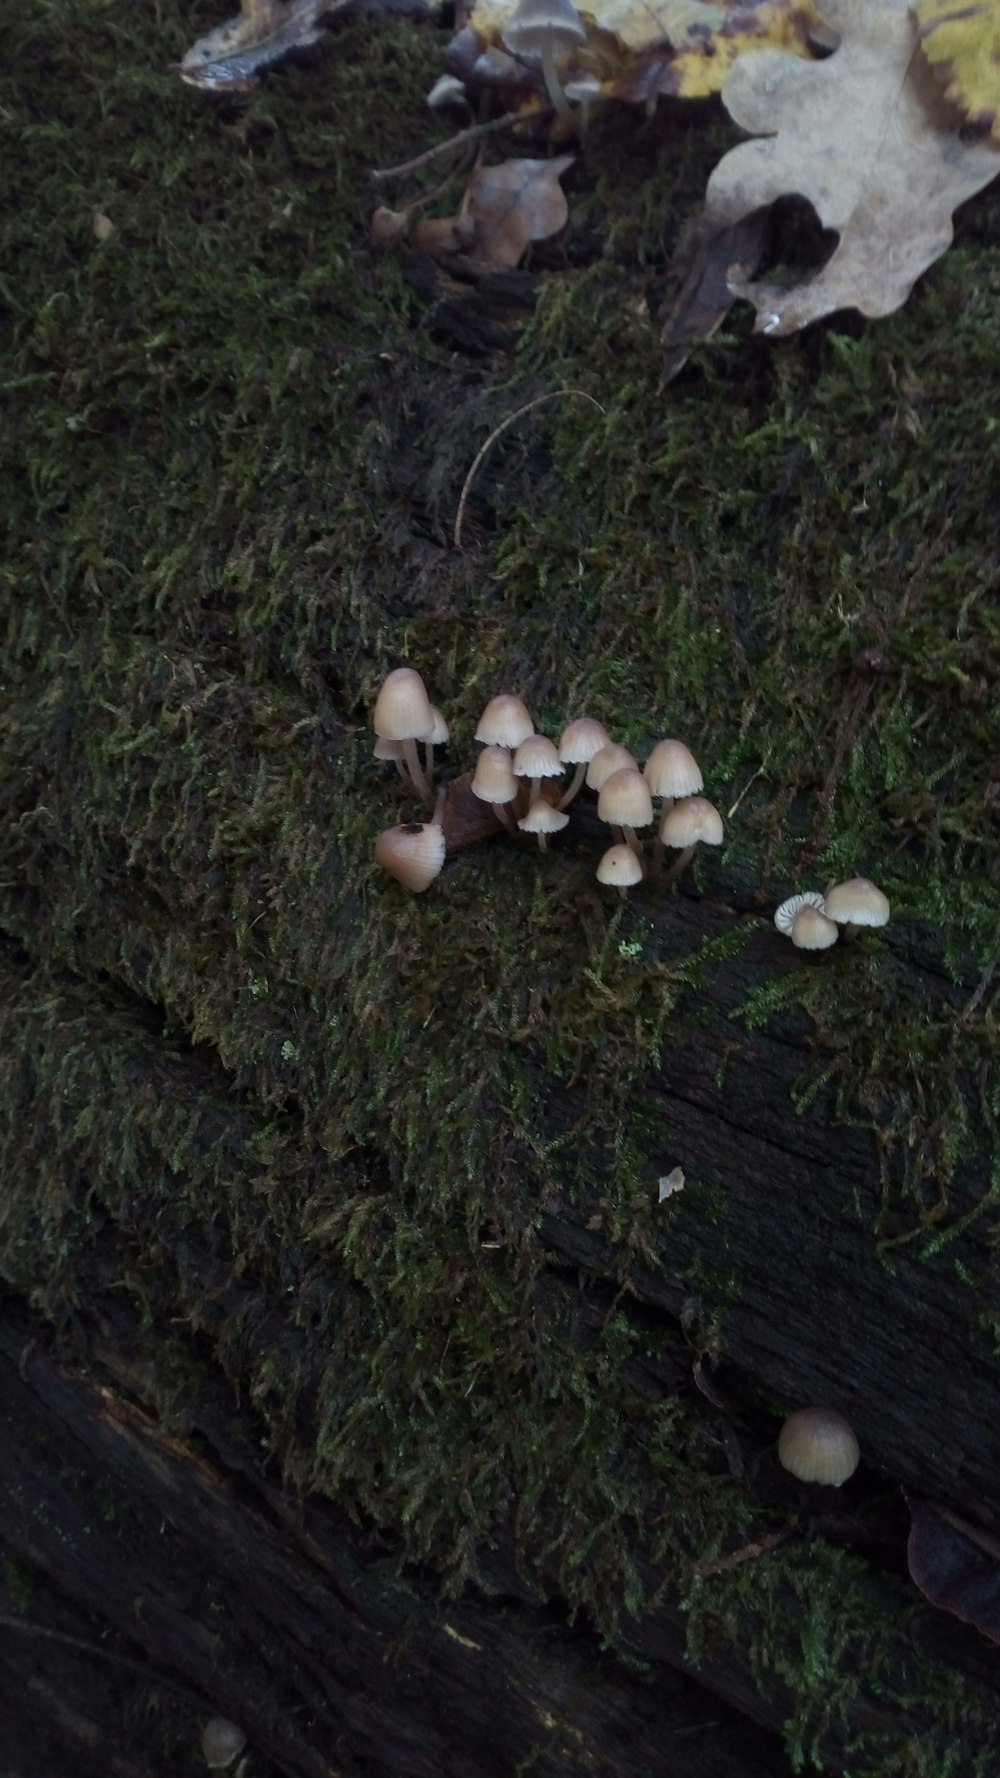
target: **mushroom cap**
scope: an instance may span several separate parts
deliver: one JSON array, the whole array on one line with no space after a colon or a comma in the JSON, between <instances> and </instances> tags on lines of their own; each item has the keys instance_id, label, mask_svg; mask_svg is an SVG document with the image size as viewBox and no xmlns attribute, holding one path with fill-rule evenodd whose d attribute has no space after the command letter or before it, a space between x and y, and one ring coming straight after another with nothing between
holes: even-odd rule
<instances>
[{"instance_id":1,"label":"mushroom cap","mask_svg":"<svg viewBox=\"0 0 1000 1778\"><path fill-rule=\"evenodd\" d=\"M703 789L703 777L696 760L684 743L674 739L662 739L655 745L642 770L654 796L682 798L696 794Z\"/></svg>"},{"instance_id":2,"label":"mushroom cap","mask_svg":"<svg viewBox=\"0 0 1000 1778\"><path fill-rule=\"evenodd\" d=\"M627 748L619 744L611 742L598 750L589 763L585 781L589 788L599 792L609 777L615 772L624 768L638 769L636 760Z\"/></svg>"},{"instance_id":3,"label":"mushroom cap","mask_svg":"<svg viewBox=\"0 0 1000 1778\"><path fill-rule=\"evenodd\" d=\"M595 719L582 717L570 722L563 730L558 747L559 758L565 764L589 763L600 749L610 744L610 738L602 724Z\"/></svg>"},{"instance_id":4,"label":"mushroom cap","mask_svg":"<svg viewBox=\"0 0 1000 1778\"><path fill-rule=\"evenodd\" d=\"M476 740L489 744L515 748L533 732L534 726L526 707L521 699L513 694L499 694L490 700L482 714L475 735Z\"/></svg>"},{"instance_id":5,"label":"mushroom cap","mask_svg":"<svg viewBox=\"0 0 1000 1778\"><path fill-rule=\"evenodd\" d=\"M663 844L673 849L684 850L697 843L717 845L722 843L724 835L722 816L711 802L697 795L677 801L666 814L661 825L659 837Z\"/></svg>"},{"instance_id":6,"label":"mushroom cap","mask_svg":"<svg viewBox=\"0 0 1000 1778\"><path fill-rule=\"evenodd\" d=\"M380 833L376 841L375 856L379 866L412 892L419 893L426 889L441 871L445 859L446 843L442 828L436 823L411 823L393 827Z\"/></svg>"},{"instance_id":7,"label":"mushroom cap","mask_svg":"<svg viewBox=\"0 0 1000 1778\"><path fill-rule=\"evenodd\" d=\"M825 912L830 919L839 923L859 926L882 927L890 920L890 905L884 893L869 879L859 877L836 885L827 892L824 898Z\"/></svg>"},{"instance_id":8,"label":"mushroom cap","mask_svg":"<svg viewBox=\"0 0 1000 1778\"><path fill-rule=\"evenodd\" d=\"M631 887L642 880L644 874L642 864L630 846L623 844L618 844L606 850L599 861L596 874L599 883L620 888Z\"/></svg>"},{"instance_id":9,"label":"mushroom cap","mask_svg":"<svg viewBox=\"0 0 1000 1778\"><path fill-rule=\"evenodd\" d=\"M223 1717L214 1717L207 1722L201 1736L202 1751L207 1766L213 1770L221 1770L231 1765L246 1747L246 1735L238 1725Z\"/></svg>"},{"instance_id":10,"label":"mushroom cap","mask_svg":"<svg viewBox=\"0 0 1000 1778\"><path fill-rule=\"evenodd\" d=\"M373 757L380 761L396 761L404 758L403 741L377 738L373 751Z\"/></svg>"},{"instance_id":11,"label":"mushroom cap","mask_svg":"<svg viewBox=\"0 0 1000 1778\"><path fill-rule=\"evenodd\" d=\"M787 936L791 933L792 926L796 916L804 907L808 906L824 912L824 898L819 892L805 892L793 895L780 904L774 915L774 924L778 930Z\"/></svg>"},{"instance_id":12,"label":"mushroom cap","mask_svg":"<svg viewBox=\"0 0 1000 1778\"><path fill-rule=\"evenodd\" d=\"M794 1413L783 1422L778 1441L778 1457L783 1467L802 1481L839 1487L853 1474L860 1460L860 1450L855 1433L845 1418L834 1410L820 1407L807 1407Z\"/></svg>"},{"instance_id":13,"label":"mushroom cap","mask_svg":"<svg viewBox=\"0 0 1000 1778\"><path fill-rule=\"evenodd\" d=\"M472 780L471 788L474 795L480 800L492 804L507 804L517 796L518 786L508 749L498 745L487 745L480 753Z\"/></svg>"},{"instance_id":14,"label":"mushroom cap","mask_svg":"<svg viewBox=\"0 0 1000 1778\"><path fill-rule=\"evenodd\" d=\"M637 827L648 825L653 819L652 799L648 784L640 771L634 767L625 767L614 772L603 784L598 796L598 815L601 820L614 825Z\"/></svg>"},{"instance_id":15,"label":"mushroom cap","mask_svg":"<svg viewBox=\"0 0 1000 1778\"><path fill-rule=\"evenodd\" d=\"M554 743L544 735L532 733L517 746L513 759L513 770L516 776L534 778L557 776L563 772L563 766Z\"/></svg>"},{"instance_id":16,"label":"mushroom cap","mask_svg":"<svg viewBox=\"0 0 1000 1778\"><path fill-rule=\"evenodd\" d=\"M569 822L570 816L557 808L539 796L531 806L526 815L518 820L517 826L528 834L546 834L561 831Z\"/></svg>"},{"instance_id":17,"label":"mushroom cap","mask_svg":"<svg viewBox=\"0 0 1000 1778\"><path fill-rule=\"evenodd\" d=\"M519 5L501 33L502 42L514 55L523 56L539 55L547 44L557 54L564 53L585 41L586 32L579 14L569 0L521 0Z\"/></svg>"},{"instance_id":18,"label":"mushroom cap","mask_svg":"<svg viewBox=\"0 0 1000 1778\"><path fill-rule=\"evenodd\" d=\"M444 715L437 707L431 706L432 724L428 732L418 738L433 746L445 745L450 737L450 730Z\"/></svg>"},{"instance_id":19,"label":"mushroom cap","mask_svg":"<svg viewBox=\"0 0 1000 1778\"><path fill-rule=\"evenodd\" d=\"M423 738L433 726L433 713L422 678L418 672L408 667L391 671L381 686L376 702L373 721L376 734L383 740L402 740Z\"/></svg>"},{"instance_id":20,"label":"mushroom cap","mask_svg":"<svg viewBox=\"0 0 1000 1778\"><path fill-rule=\"evenodd\" d=\"M789 935L795 947L813 950L825 949L836 943L839 936L838 927L824 912L808 903L796 913L790 927Z\"/></svg>"}]
</instances>

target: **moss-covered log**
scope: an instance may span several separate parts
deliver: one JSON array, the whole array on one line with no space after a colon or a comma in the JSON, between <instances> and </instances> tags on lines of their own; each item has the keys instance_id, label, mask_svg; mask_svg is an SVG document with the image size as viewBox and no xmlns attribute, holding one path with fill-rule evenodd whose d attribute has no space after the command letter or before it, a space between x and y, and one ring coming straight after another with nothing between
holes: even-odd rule
<instances>
[{"instance_id":1,"label":"moss-covered log","mask_svg":"<svg viewBox=\"0 0 1000 1778\"><path fill-rule=\"evenodd\" d=\"M369 173L425 147L443 34L430 23L337 17L324 49L234 103L182 91L168 67L208 18L165 3L151 43L135 15L56 0L14 26L0 86L0 127L18 135L1 173L13 357L5 393L0 958L0 1273L36 1321L40 1370L9 1377L11 1409L38 1433L27 1468L7 1449L9 1494L59 1483L49 1462L59 1401L72 1403L80 1472L152 1451L127 1482L136 1512L162 1513L163 1428L86 1423L91 1394L46 1357L50 1327L170 1429L193 1487L203 1394L237 1393L249 1528L260 1498L290 1537L279 1475L360 1565L409 1561L445 1698L452 1680L435 1588L495 1633L513 1672L545 1612L560 1615L548 1677L564 1770L633 1705L652 1746L665 1721L627 1668L595 1656L584 1620L621 1656L680 1669L760 1725L759 1771L818 1760L855 1778L983 1778L997 1767L993 1652L925 1604L905 1578L903 1484L997 1531L998 986L996 498L1000 442L989 401L1000 277L998 198L987 190L902 314L871 329L848 317L776 350L735 319L663 394L656 317L668 249L728 135L721 115L617 108L592 125L570 180L572 229L521 273L462 292L418 256L377 256L368 239ZM369 716L380 676L403 659L420 667L453 728L448 777L470 764L477 713L501 685L520 690L547 731L586 709L640 754L663 732L691 742L727 823L726 846L671 894L607 900L593 879L599 832L587 809L545 856L497 838L454 854L432 891L411 900L374 872L375 833L421 811L370 756ZM839 1507L808 1508L775 1465L778 1416L808 1398L842 1407L857 1426L866 1463ZM779 895L862 870L890 894L893 926L805 963L770 925ZM80 1553L12 1516L15 1559L82 1609ZM526 1707L500 1756L468 1719L455 1770L513 1771L536 1750ZM208 1617L195 1605L184 1649L134 1625L133 1650L192 1679ZM110 1526L101 1544L120 1591L96 1606L121 1635L140 1562ZM296 1722L294 1747L257 1725L256 1754L291 1772L337 1756ZM79 1690L65 1729L113 1770L117 1754ZM208 1544L180 1528L175 1560L205 1565ZM335 1713L314 1672L294 1708ZM475 451L521 407L489 449L453 528ZM272 1723L281 1701L277 1670L257 1675ZM572 1700L592 1687L610 1701L599 1724ZM344 1758L401 1765L362 1736ZM9 1631L9 1671L25 1675L25 1637ZM660 1204L656 1181L678 1166L684 1190ZM234 1679L206 1694L237 1715ZM502 1627L486 1599L518 1597Z\"/></svg>"}]
</instances>

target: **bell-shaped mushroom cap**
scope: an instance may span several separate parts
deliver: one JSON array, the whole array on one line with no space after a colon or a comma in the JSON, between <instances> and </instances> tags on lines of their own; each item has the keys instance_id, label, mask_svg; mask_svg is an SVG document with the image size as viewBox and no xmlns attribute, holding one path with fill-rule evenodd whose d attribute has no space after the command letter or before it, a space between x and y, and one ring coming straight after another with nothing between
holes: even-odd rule
<instances>
[{"instance_id":1,"label":"bell-shaped mushroom cap","mask_svg":"<svg viewBox=\"0 0 1000 1778\"><path fill-rule=\"evenodd\" d=\"M373 720L376 735L385 740L423 739L433 726L433 713L421 675L411 668L399 668L389 673L378 694Z\"/></svg>"},{"instance_id":2,"label":"bell-shaped mushroom cap","mask_svg":"<svg viewBox=\"0 0 1000 1778\"><path fill-rule=\"evenodd\" d=\"M587 770L585 782L589 788L599 792L607 780L614 772L625 768L638 769L636 759L624 746L612 742L600 748L592 758Z\"/></svg>"},{"instance_id":3,"label":"bell-shaped mushroom cap","mask_svg":"<svg viewBox=\"0 0 1000 1778\"><path fill-rule=\"evenodd\" d=\"M525 816L519 819L517 824L520 829L529 834L547 834L560 831L568 825L570 817L540 797L535 800Z\"/></svg>"},{"instance_id":4,"label":"bell-shaped mushroom cap","mask_svg":"<svg viewBox=\"0 0 1000 1778\"><path fill-rule=\"evenodd\" d=\"M446 744L450 737L450 730L444 715L437 707L431 706L432 722L430 730L418 738L434 747Z\"/></svg>"},{"instance_id":5,"label":"bell-shaped mushroom cap","mask_svg":"<svg viewBox=\"0 0 1000 1778\"><path fill-rule=\"evenodd\" d=\"M442 827L435 823L411 823L393 827L380 833L376 842L375 857L380 867L412 892L419 893L426 889L441 871L445 859L446 843Z\"/></svg>"},{"instance_id":6,"label":"bell-shaped mushroom cap","mask_svg":"<svg viewBox=\"0 0 1000 1778\"><path fill-rule=\"evenodd\" d=\"M629 845L620 844L611 847L602 855L597 868L597 880L602 884L622 889L633 886L643 879L643 865Z\"/></svg>"},{"instance_id":7,"label":"bell-shaped mushroom cap","mask_svg":"<svg viewBox=\"0 0 1000 1778\"><path fill-rule=\"evenodd\" d=\"M605 781L599 793L598 804L598 817L609 824L635 828L649 824L653 818L652 798L648 785L641 772L636 768L625 767L615 772Z\"/></svg>"},{"instance_id":8,"label":"bell-shaped mushroom cap","mask_svg":"<svg viewBox=\"0 0 1000 1778\"><path fill-rule=\"evenodd\" d=\"M513 769L516 776L534 778L557 776L562 773L563 767L554 743L544 735L532 733L517 746L513 759Z\"/></svg>"},{"instance_id":9,"label":"bell-shaped mushroom cap","mask_svg":"<svg viewBox=\"0 0 1000 1778\"><path fill-rule=\"evenodd\" d=\"M373 751L373 758L379 761L402 761L404 757L402 741L377 738Z\"/></svg>"},{"instance_id":10,"label":"bell-shaped mushroom cap","mask_svg":"<svg viewBox=\"0 0 1000 1778\"><path fill-rule=\"evenodd\" d=\"M806 906L824 912L824 898L819 892L805 892L795 894L781 903L774 914L774 924L779 931L786 935L790 935L793 923L797 915Z\"/></svg>"},{"instance_id":11,"label":"bell-shaped mushroom cap","mask_svg":"<svg viewBox=\"0 0 1000 1778\"><path fill-rule=\"evenodd\" d=\"M834 1410L817 1407L800 1409L786 1419L779 1434L778 1454L781 1465L801 1481L839 1487L854 1473L860 1460L860 1450L855 1433L845 1418Z\"/></svg>"},{"instance_id":12,"label":"bell-shaped mushroom cap","mask_svg":"<svg viewBox=\"0 0 1000 1778\"><path fill-rule=\"evenodd\" d=\"M589 763L600 749L610 744L610 739L603 725L595 719L582 717L570 722L563 730L558 747L559 758L565 764Z\"/></svg>"},{"instance_id":13,"label":"bell-shaped mushroom cap","mask_svg":"<svg viewBox=\"0 0 1000 1778\"><path fill-rule=\"evenodd\" d=\"M792 922L789 935L793 944L800 948L818 950L830 947L838 941L839 933L836 924L817 908L807 904L797 912Z\"/></svg>"},{"instance_id":14,"label":"bell-shaped mushroom cap","mask_svg":"<svg viewBox=\"0 0 1000 1778\"><path fill-rule=\"evenodd\" d=\"M677 801L664 818L660 830L660 839L666 847L682 850L698 843L717 845L722 843L724 835L722 818L717 809L706 799L696 796Z\"/></svg>"},{"instance_id":15,"label":"bell-shaped mushroom cap","mask_svg":"<svg viewBox=\"0 0 1000 1778\"><path fill-rule=\"evenodd\" d=\"M556 54L563 54L586 40L586 32L579 14L569 0L520 0L519 6L501 32L502 41L513 54L527 56L540 54L547 43Z\"/></svg>"},{"instance_id":16,"label":"bell-shaped mushroom cap","mask_svg":"<svg viewBox=\"0 0 1000 1778\"><path fill-rule=\"evenodd\" d=\"M482 801L492 804L507 804L517 796L519 786L513 770L510 752L504 747L497 745L488 745L480 752L471 786L473 794Z\"/></svg>"},{"instance_id":17,"label":"bell-shaped mushroom cap","mask_svg":"<svg viewBox=\"0 0 1000 1778\"><path fill-rule=\"evenodd\" d=\"M514 694L497 694L487 705L480 719L475 735L476 740L489 744L515 748L533 733L534 725L522 700Z\"/></svg>"},{"instance_id":18,"label":"bell-shaped mushroom cap","mask_svg":"<svg viewBox=\"0 0 1000 1778\"><path fill-rule=\"evenodd\" d=\"M697 762L685 744L675 739L663 739L657 743L642 770L654 796L680 798L691 796L703 789L703 777Z\"/></svg>"},{"instance_id":19,"label":"bell-shaped mushroom cap","mask_svg":"<svg viewBox=\"0 0 1000 1778\"><path fill-rule=\"evenodd\" d=\"M859 926L882 927L890 920L890 905L884 893L869 879L859 877L834 886L824 897L825 912L830 919L838 923Z\"/></svg>"},{"instance_id":20,"label":"bell-shaped mushroom cap","mask_svg":"<svg viewBox=\"0 0 1000 1778\"><path fill-rule=\"evenodd\" d=\"M246 1735L238 1725L223 1717L213 1717L206 1724L201 1737L202 1750L206 1765L211 1770L223 1770L232 1764L246 1747Z\"/></svg>"}]
</instances>

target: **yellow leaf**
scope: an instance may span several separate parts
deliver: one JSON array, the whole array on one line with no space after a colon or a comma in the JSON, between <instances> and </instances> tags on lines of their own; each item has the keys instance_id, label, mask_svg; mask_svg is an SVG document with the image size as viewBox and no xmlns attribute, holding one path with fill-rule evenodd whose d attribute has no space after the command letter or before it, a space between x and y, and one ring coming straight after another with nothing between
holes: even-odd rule
<instances>
[{"instance_id":1,"label":"yellow leaf","mask_svg":"<svg viewBox=\"0 0 1000 1778\"><path fill-rule=\"evenodd\" d=\"M946 97L962 110L972 123L989 127L993 140L1000 142L1000 0L981 0L978 4L960 0L922 0L915 6L924 54L944 83Z\"/></svg>"}]
</instances>

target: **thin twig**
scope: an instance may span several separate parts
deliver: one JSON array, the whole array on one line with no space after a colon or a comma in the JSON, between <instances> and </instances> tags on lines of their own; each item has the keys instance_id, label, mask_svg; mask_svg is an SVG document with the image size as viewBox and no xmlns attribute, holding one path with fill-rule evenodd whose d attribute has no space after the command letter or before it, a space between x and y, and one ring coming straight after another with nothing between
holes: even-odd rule
<instances>
[{"instance_id":1,"label":"thin twig","mask_svg":"<svg viewBox=\"0 0 1000 1778\"><path fill-rule=\"evenodd\" d=\"M140 1662L97 1643L49 1628L31 1620L0 1612L0 1627L35 1636L70 1647L129 1669L150 1683L170 1690L204 1712L208 1706L205 1699L189 1687Z\"/></svg>"},{"instance_id":2,"label":"thin twig","mask_svg":"<svg viewBox=\"0 0 1000 1778\"><path fill-rule=\"evenodd\" d=\"M547 115L553 110L548 104L529 111L525 111L512 115L508 114L481 124L471 125L445 141L436 144L408 161L388 169L371 170L370 177L374 183L379 183L414 172L438 158L483 137Z\"/></svg>"},{"instance_id":3,"label":"thin twig","mask_svg":"<svg viewBox=\"0 0 1000 1778\"><path fill-rule=\"evenodd\" d=\"M544 403L561 397L579 396L588 401L605 415L607 411L596 399L580 388L561 388L535 398L508 416L493 430L476 455L466 477L462 488L454 528L453 539L455 548L461 548L462 523L467 499L473 480L485 456L502 433L517 420Z\"/></svg>"},{"instance_id":4,"label":"thin twig","mask_svg":"<svg viewBox=\"0 0 1000 1778\"><path fill-rule=\"evenodd\" d=\"M754 1560L776 1548L792 1534L792 1527L786 1527L719 1558L694 1564L692 1571L696 1578L703 1579L716 1574L726 1572L750 1560Z\"/></svg>"}]
</instances>

